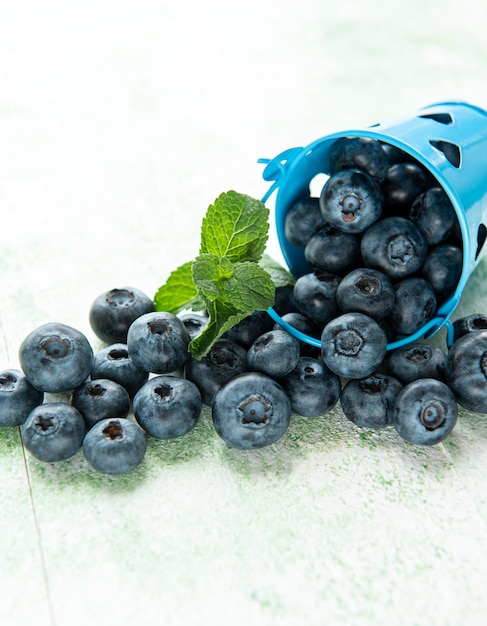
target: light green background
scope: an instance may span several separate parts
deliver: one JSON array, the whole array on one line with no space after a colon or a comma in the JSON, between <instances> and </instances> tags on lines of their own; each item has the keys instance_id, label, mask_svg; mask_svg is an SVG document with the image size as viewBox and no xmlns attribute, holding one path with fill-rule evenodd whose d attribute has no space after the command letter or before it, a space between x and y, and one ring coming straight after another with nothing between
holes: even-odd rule
<instances>
[{"instance_id":1,"label":"light green background","mask_svg":"<svg viewBox=\"0 0 487 626\"><path fill-rule=\"evenodd\" d=\"M18 343L41 322L60 321L81 329L99 349L88 323L88 307L98 294L113 287L136 286L152 295L173 268L197 254L201 218L215 197L230 188L261 198L267 189L257 158L272 157L287 147L304 145L332 131L372 124L451 97L487 106L486 4L484 0L445 1L323 0L280 1L57 0L0 2L0 368L17 365ZM67 462L48 466L23 453L17 428L0 431L0 625L22 626L250 624L258 626L331 625L479 626L487 622L487 418L463 411L453 435L443 444L426 449L405 444L393 431L358 431L337 409L320 419L293 418L288 435L270 448L248 453L229 449L214 432L206 410L194 432L174 442L150 441L146 460L131 476L112 478L89 470L80 453ZM485 261L472 277L456 315L486 310ZM279 260L279 246L272 235L268 251Z\"/></svg>"}]
</instances>

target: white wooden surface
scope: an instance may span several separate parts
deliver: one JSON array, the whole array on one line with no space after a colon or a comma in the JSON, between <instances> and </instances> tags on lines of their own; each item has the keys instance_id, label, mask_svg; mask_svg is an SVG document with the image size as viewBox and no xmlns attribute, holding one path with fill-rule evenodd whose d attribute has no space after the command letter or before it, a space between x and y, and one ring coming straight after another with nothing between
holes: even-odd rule
<instances>
[{"instance_id":1,"label":"white wooden surface","mask_svg":"<svg viewBox=\"0 0 487 626\"><path fill-rule=\"evenodd\" d=\"M200 222L210 201L228 188L261 197L267 189L256 161L337 130L371 124L452 97L487 106L486 4L483 0L386 3L379 0L235 1L101 0L0 2L0 368L17 365L18 344L30 330L47 321L63 321L85 332L96 348L102 347L89 328L87 313L93 298L107 289L132 284L152 295L172 269L197 254ZM337 409L318 420L294 417L288 434L273 447L249 454L230 449L214 433L207 410L192 434L172 442L150 441L146 461L131 475L115 478L98 475L89 469L80 454L58 465L44 465L23 452L17 428L0 431L0 624L50 626L160 624L351 625L483 625L487 618L487 418L463 411L448 442L428 449L407 445L392 431L373 433L356 430ZM473 274L457 315L486 309L486 262ZM279 260L279 246L272 236L268 251Z\"/></svg>"}]
</instances>

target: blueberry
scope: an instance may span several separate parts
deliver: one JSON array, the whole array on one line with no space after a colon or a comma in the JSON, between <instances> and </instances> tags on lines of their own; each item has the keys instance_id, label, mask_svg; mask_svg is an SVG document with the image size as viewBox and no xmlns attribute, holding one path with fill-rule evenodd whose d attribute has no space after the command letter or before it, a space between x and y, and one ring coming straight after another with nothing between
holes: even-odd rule
<instances>
[{"instance_id":1,"label":"blueberry","mask_svg":"<svg viewBox=\"0 0 487 626\"><path fill-rule=\"evenodd\" d=\"M91 373L91 379L108 379L118 383L126 389L131 399L144 383L148 380L149 374L135 365L129 355L127 345L122 343L117 343L105 347L100 350L94 355Z\"/></svg>"},{"instance_id":2,"label":"blueberry","mask_svg":"<svg viewBox=\"0 0 487 626\"><path fill-rule=\"evenodd\" d=\"M321 359L309 357L300 357L295 368L283 378L278 381L290 398L292 411L304 417L315 417L327 414L335 406L339 399L341 390L341 382L339 377L328 369Z\"/></svg>"},{"instance_id":3,"label":"blueberry","mask_svg":"<svg viewBox=\"0 0 487 626\"><path fill-rule=\"evenodd\" d=\"M289 284L287 285L277 286L275 292L275 296L273 308L277 314L281 316L288 313L297 312L298 309L294 299L294 284Z\"/></svg>"},{"instance_id":4,"label":"blueberry","mask_svg":"<svg viewBox=\"0 0 487 626\"><path fill-rule=\"evenodd\" d=\"M212 346L206 356L198 360L190 355L186 363L185 370L185 377L196 385L200 391L203 403L207 405L211 406L215 394L220 388L234 377L239 374L247 371L247 350L242 346L228 339L218 339Z\"/></svg>"},{"instance_id":5,"label":"blueberry","mask_svg":"<svg viewBox=\"0 0 487 626\"><path fill-rule=\"evenodd\" d=\"M154 303L147 295L138 289L130 287L112 289L101 294L93 301L89 313L89 322L96 335L103 341L109 344L116 343L126 343L128 329L132 322L140 315L154 311Z\"/></svg>"},{"instance_id":6,"label":"blueberry","mask_svg":"<svg viewBox=\"0 0 487 626\"><path fill-rule=\"evenodd\" d=\"M471 332L474 332L478 330L483 330L487 329L487 314L481 313L475 313L456 319L453 323L453 341Z\"/></svg>"},{"instance_id":7,"label":"blueberry","mask_svg":"<svg viewBox=\"0 0 487 626\"><path fill-rule=\"evenodd\" d=\"M55 462L65 460L72 457L81 448L85 432L85 425L81 414L69 404L64 402L47 402L33 409L21 429L22 441L27 450L36 458L44 462Z\"/></svg>"},{"instance_id":8,"label":"blueberry","mask_svg":"<svg viewBox=\"0 0 487 626\"><path fill-rule=\"evenodd\" d=\"M448 239L448 242L461 248L463 247L463 236L460 224L456 218L454 226L450 235Z\"/></svg>"},{"instance_id":9,"label":"blueberry","mask_svg":"<svg viewBox=\"0 0 487 626\"><path fill-rule=\"evenodd\" d=\"M422 378L433 378L444 382L446 369L447 355L439 347L423 343L414 343L409 345L403 346L392 351L387 355L383 365L387 373L398 379L403 384L407 384L415 380Z\"/></svg>"},{"instance_id":10,"label":"blueberry","mask_svg":"<svg viewBox=\"0 0 487 626\"><path fill-rule=\"evenodd\" d=\"M297 312L291 312L281 316L281 319L297 330L310 337L317 339L319 339L322 331L307 317L301 313ZM300 356L315 356L319 353L319 349L302 340L298 339L298 341L300 348ZM282 326L276 322L272 330L282 329Z\"/></svg>"},{"instance_id":11,"label":"blueberry","mask_svg":"<svg viewBox=\"0 0 487 626\"><path fill-rule=\"evenodd\" d=\"M217 433L228 445L241 449L255 449L270 445L280 439L286 432L290 421L291 409L290 399L280 385L273 379L263 374L256 372L248 372L234 378L217 392L212 407L212 418Z\"/></svg>"},{"instance_id":12,"label":"blueberry","mask_svg":"<svg viewBox=\"0 0 487 626\"><path fill-rule=\"evenodd\" d=\"M386 177L389 166L389 159L387 153L379 141L373 138L359 137L343 137L336 140L333 144L329 153L330 165L330 173L332 174L345 169L356 168L361 169L380 182Z\"/></svg>"},{"instance_id":13,"label":"blueberry","mask_svg":"<svg viewBox=\"0 0 487 626\"><path fill-rule=\"evenodd\" d=\"M393 284L387 276L381 272L368 268L357 268L349 273L343 278L338 286L336 294L337 301L342 311L347 312L355 311L364 313L376 320L382 319L390 313L395 303L395 292Z\"/></svg>"},{"instance_id":14,"label":"blueberry","mask_svg":"<svg viewBox=\"0 0 487 626\"><path fill-rule=\"evenodd\" d=\"M304 254L306 260L313 269L320 270L325 270L333 274L343 275L361 263L360 239L360 235L353 233L346 233L330 225L325 225L310 237L305 247Z\"/></svg>"},{"instance_id":15,"label":"blueberry","mask_svg":"<svg viewBox=\"0 0 487 626\"><path fill-rule=\"evenodd\" d=\"M311 236L318 228L324 224L324 218L322 216L318 198L307 196L296 202L289 208L285 218L284 231L285 238L292 244L298 247L304 247Z\"/></svg>"},{"instance_id":16,"label":"blueberry","mask_svg":"<svg viewBox=\"0 0 487 626\"><path fill-rule=\"evenodd\" d=\"M359 427L379 429L393 424L393 411L395 399L403 386L395 377L382 373L375 373L365 378L349 380L343 388L340 398L340 404L346 418Z\"/></svg>"},{"instance_id":17,"label":"blueberry","mask_svg":"<svg viewBox=\"0 0 487 626\"><path fill-rule=\"evenodd\" d=\"M385 357L387 346L387 338L385 333L376 321L363 313L349 312L337 317L326 325L322 334L322 358L331 371L346 378L364 378L371 375L378 367Z\"/></svg>"},{"instance_id":18,"label":"blueberry","mask_svg":"<svg viewBox=\"0 0 487 626\"><path fill-rule=\"evenodd\" d=\"M391 343L397 340L397 333L393 328L389 316L380 320L376 320L385 333L387 337L388 343Z\"/></svg>"},{"instance_id":19,"label":"blueberry","mask_svg":"<svg viewBox=\"0 0 487 626\"><path fill-rule=\"evenodd\" d=\"M42 391L55 393L72 390L86 380L90 373L93 359L93 350L84 334L68 325L60 323L47 323L32 331L22 342L19 349L20 365L26 377L33 386Z\"/></svg>"},{"instance_id":20,"label":"blueberry","mask_svg":"<svg viewBox=\"0 0 487 626\"><path fill-rule=\"evenodd\" d=\"M44 393L32 386L20 370L14 368L10 369L6 369L0 372L0 427L10 427L23 425L32 410L43 402Z\"/></svg>"},{"instance_id":21,"label":"blueberry","mask_svg":"<svg viewBox=\"0 0 487 626\"><path fill-rule=\"evenodd\" d=\"M362 233L380 217L383 209L383 194L377 182L364 171L357 169L347 169L335 173L326 181L320 196L320 205L323 216L326 222L345 232L352 233Z\"/></svg>"},{"instance_id":22,"label":"blueberry","mask_svg":"<svg viewBox=\"0 0 487 626\"><path fill-rule=\"evenodd\" d=\"M375 223L363 234L361 242L361 252L365 266L381 271L394 281L417 273L421 268L425 260L428 250L426 240L415 224L406 218L398 216L390 216L382 219Z\"/></svg>"},{"instance_id":23,"label":"blueberry","mask_svg":"<svg viewBox=\"0 0 487 626\"><path fill-rule=\"evenodd\" d=\"M168 312L151 312L138 317L129 328L127 338L127 347L129 356L137 367L149 373L164 374L173 372L184 365L188 355L188 348L190 336L182 321L176 316Z\"/></svg>"},{"instance_id":24,"label":"blueberry","mask_svg":"<svg viewBox=\"0 0 487 626\"><path fill-rule=\"evenodd\" d=\"M189 336L191 340L201 333L201 332L206 326L208 322L208 316L202 314L192 313L180 314L179 317L188 332Z\"/></svg>"},{"instance_id":25,"label":"blueberry","mask_svg":"<svg viewBox=\"0 0 487 626\"><path fill-rule=\"evenodd\" d=\"M247 353L247 363L250 370L261 372L273 378L279 378L287 375L297 364L300 354L300 345L297 339L286 331L282 329L278 329L269 331L260 336L250 347Z\"/></svg>"},{"instance_id":26,"label":"blueberry","mask_svg":"<svg viewBox=\"0 0 487 626\"><path fill-rule=\"evenodd\" d=\"M316 325L323 326L341 312L336 299L336 293L340 278L335 275L325 271L320 270L303 275L298 278L294 286L294 298L300 312L313 321Z\"/></svg>"},{"instance_id":27,"label":"blueberry","mask_svg":"<svg viewBox=\"0 0 487 626\"><path fill-rule=\"evenodd\" d=\"M223 338L231 340L248 349L253 342L262 334L271 329L274 323L269 314L265 311L254 311L223 334Z\"/></svg>"},{"instance_id":28,"label":"blueberry","mask_svg":"<svg viewBox=\"0 0 487 626\"><path fill-rule=\"evenodd\" d=\"M414 200L428 188L429 184L429 178L427 173L423 167L417 163L413 162L401 162L390 166L386 177L381 185L383 193L384 203L384 211L390 214L407 216Z\"/></svg>"},{"instance_id":29,"label":"blueberry","mask_svg":"<svg viewBox=\"0 0 487 626\"><path fill-rule=\"evenodd\" d=\"M75 407L81 414L85 422L86 428L89 429L96 423L102 419L120 417L127 417L130 410L130 398L128 393L124 387L118 383L108 379L94 379L96 380L87 381L73 391L71 398L71 405Z\"/></svg>"},{"instance_id":30,"label":"blueberry","mask_svg":"<svg viewBox=\"0 0 487 626\"><path fill-rule=\"evenodd\" d=\"M389 162L389 167L397 163L409 162L413 162L413 158L408 154L398 147L386 142L381 142L382 148L386 154L388 158Z\"/></svg>"},{"instance_id":31,"label":"blueberry","mask_svg":"<svg viewBox=\"0 0 487 626\"><path fill-rule=\"evenodd\" d=\"M466 334L457 339L450 348L447 356L446 379L448 385L452 390L459 404L468 410L480 413L487 413L487 330L477 330Z\"/></svg>"},{"instance_id":32,"label":"blueberry","mask_svg":"<svg viewBox=\"0 0 487 626\"><path fill-rule=\"evenodd\" d=\"M408 384L398 393L394 407L394 426L401 437L408 442L417 445L434 445L444 440L452 431L457 421L458 409L454 396L449 387L444 383L435 379L423 378L414 381Z\"/></svg>"},{"instance_id":33,"label":"blueberry","mask_svg":"<svg viewBox=\"0 0 487 626\"><path fill-rule=\"evenodd\" d=\"M135 469L142 461L146 452L147 444L144 432L135 422L126 418L107 418L96 423L86 434L82 447L85 458L91 467L101 473L115 475L127 473Z\"/></svg>"},{"instance_id":34,"label":"blueberry","mask_svg":"<svg viewBox=\"0 0 487 626\"><path fill-rule=\"evenodd\" d=\"M202 407L201 395L195 384L188 380L174 376L164 375L151 377L137 393L133 401L133 409L135 418L140 426L151 436L157 439L173 439L184 435L194 428L200 415Z\"/></svg>"},{"instance_id":35,"label":"blueberry","mask_svg":"<svg viewBox=\"0 0 487 626\"><path fill-rule=\"evenodd\" d=\"M436 297L433 289L429 283L422 278L416 277L411 277L398 282L395 286L395 303L393 308L388 317L392 327L398 335L410 335L418 331L428 322L434 318L437 307Z\"/></svg>"},{"instance_id":36,"label":"blueberry","mask_svg":"<svg viewBox=\"0 0 487 626\"><path fill-rule=\"evenodd\" d=\"M446 241L453 229L456 221L456 215L452 203L444 190L439 187L433 187L420 194L413 202L409 214L409 218L416 224L424 236L429 246L434 246Z\"/></svg>"},{"instance_id":37,"label":"blueberry","mask_svg":"<svg viewBox=\"0 0 487 626\"><path fill-rule=\"evenodd\" d=\"M451 244L441 244L431 249L424 262L421 273L423 278L429 282L435 293L437 300L442 302L453 294L458 284L463 268L463 257L462 250L458 247Z\"/></svg>"}]
</instances>

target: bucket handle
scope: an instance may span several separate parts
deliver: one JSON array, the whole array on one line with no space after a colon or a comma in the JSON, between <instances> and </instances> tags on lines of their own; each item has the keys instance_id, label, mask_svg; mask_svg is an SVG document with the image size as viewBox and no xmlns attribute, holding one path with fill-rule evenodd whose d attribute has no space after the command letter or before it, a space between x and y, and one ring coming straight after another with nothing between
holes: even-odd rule
<instances>
[{"instance_id":1,"label":"bucket handle","mask_svg":"<svg viewBox=\"0 0 487 626\"><path fill-rule=\"evenodd\" d=\"M266 202L272 194L279 186L287 174L287 169L292 162L303 149L302 147L295 147L284 150L272 159L264 158L258 159L257 163L266 165L262 175L263 179L267 181L273 181L273 183L262 199L262 202Z\"/></svg>"}]
</instances>

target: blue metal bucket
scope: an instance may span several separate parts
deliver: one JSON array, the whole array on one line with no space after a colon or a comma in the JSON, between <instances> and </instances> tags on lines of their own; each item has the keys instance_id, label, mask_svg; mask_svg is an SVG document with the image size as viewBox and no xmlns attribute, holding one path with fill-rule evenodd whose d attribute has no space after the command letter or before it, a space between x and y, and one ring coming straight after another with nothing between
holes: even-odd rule
<instances>
[{"instance_id":1,"label":"blue metal bucket","mask_svg":"<svg viewBox=\"0 0 487 626\"><path fill-rule=\"evenodd\" d=\"M439 306L435 317L414 334L388 344L389 350L408 344L422 337L431 337L446 324L449 339L452 335L450 318L459 302L468 279L486 251L487 221L487 111L473 105L460 101L434 104L421 109L414 115L365 128L334 133L317 140L307 146L287 149L272 159L259 159L266 164L262 178L273 183L264 198L265 203L275 190L275 214L277 234L282 253L291 272L297 277L312 271L304 256L304 250L289 243L284 234L285 220L288 209L309 191L310 181L319 174L328 174L330 149L334 142L341 137L357 136L374 138L398 148L414 159L430 172L449 197L457 216L462 237L463 267L456 289L450 298ZM298 331L284 322L272 308L269 313L291 333L310 344L320 346L319 341Z\"/></svg>"}]
</instances>

